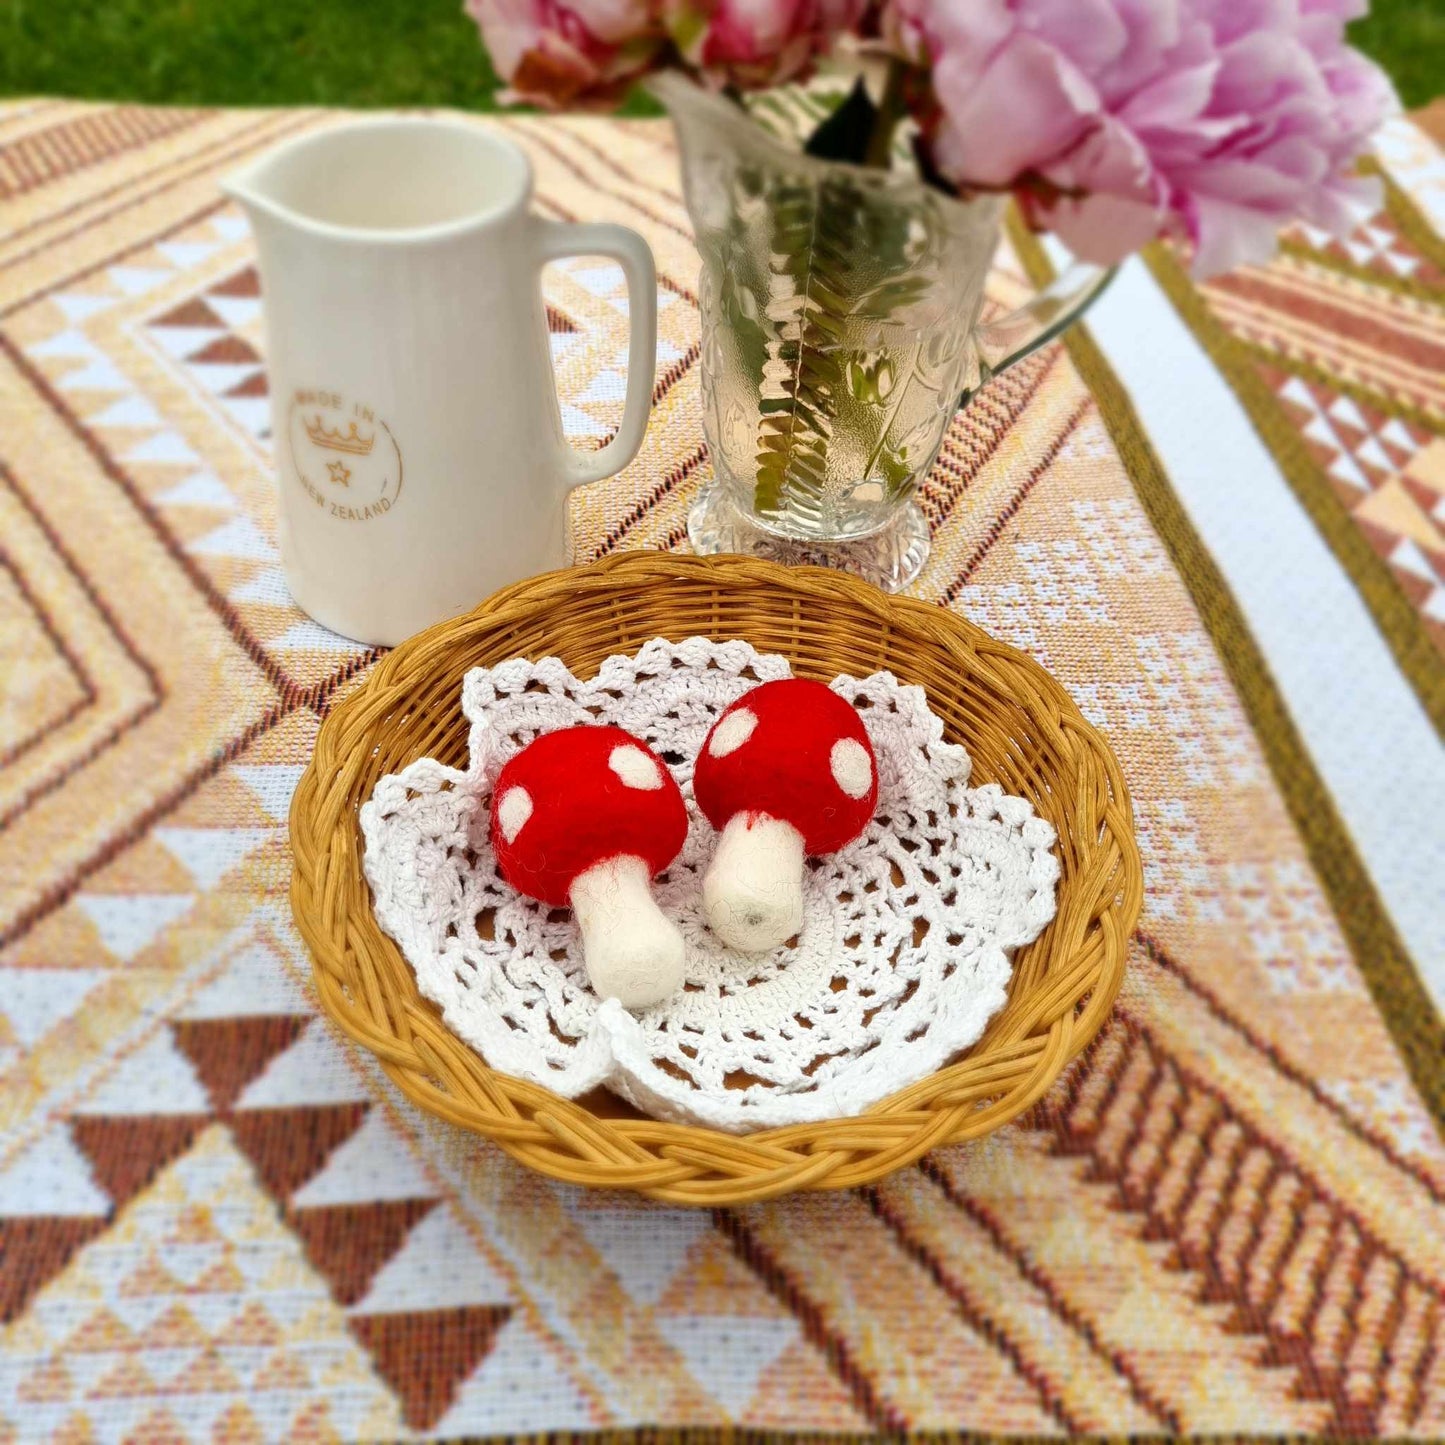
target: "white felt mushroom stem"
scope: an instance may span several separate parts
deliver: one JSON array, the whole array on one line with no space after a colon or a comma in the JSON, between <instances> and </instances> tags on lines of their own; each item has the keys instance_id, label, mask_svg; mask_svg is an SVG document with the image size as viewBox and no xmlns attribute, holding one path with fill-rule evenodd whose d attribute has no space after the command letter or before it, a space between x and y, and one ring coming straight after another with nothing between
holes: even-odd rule
<instances>
[{"instance_id":1,"label":"white felt mushroom stem","mask_svg":"<svg viewBox=\"0 0 1445 1445\"><path fill-rule=\"evenodd\" d=\"M627 1009L644 1009L671 995L682 984L685 948L681 931L661 913L652 895L650 871L644 859L626 856L601 862L574 878L569 894L581 935L588 976L596 993L603 998L615 997Z\"/></svg>"},{"instance_id":2,"label":"white felt mushroom stem","mask_svg":"<svg viewBox=\"0 0 1445 1445\"><path fill-rule=\"evenodd\" d=\"M805 853L803 835L791 824L760 813L739 812L726 823L703 885L704 908L710 927L724 943L745 953L760 953L776 948L798 932L803 922L802 879Z\"/></svg>"}]
</instances>

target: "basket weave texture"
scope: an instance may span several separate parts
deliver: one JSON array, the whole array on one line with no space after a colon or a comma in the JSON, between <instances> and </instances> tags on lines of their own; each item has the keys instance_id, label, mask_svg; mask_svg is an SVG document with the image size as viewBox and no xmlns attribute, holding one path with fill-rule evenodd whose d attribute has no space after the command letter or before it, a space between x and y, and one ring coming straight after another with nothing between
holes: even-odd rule
<instances>
[{"instance_id":1,"label":"basket weave texture","mask_svg":"<svg viewBox=\"0 0 1445 1445\"><path fill-rule=\"evenodd\" d=\"M938 606L886 595L842 573L741 559L627 552L588 566L539 576L499 592L466 617L437 625L395 649L328 716L291 805L292 911L311 952L321 1004L350 1036L374 1052L403 1093L437 1116L490 1138L523 1163L552 1177L591 1187L628 1188L668 1202L704 1206L746 1203L794 1190L852 1188L878 1179L943 1144L983 1137L1032 1105L1100 1028L1120 988L1128 939L1142 903L1142 878L1127 790L1110 749L1058 684L1033 660ZM445 1027L399 950L376 923L364 877L358 811L379 778L423 756L465 767L468 729L458 702L465 672L513 657L557 656L578 676L592 676L608 654L633 652L651 637L695 637L738 638L789 658L796 674L824 679L884 670L923 688L949 739L964 744L973 760L972 784L995 782L1028 800L1057 830L1061 870L1056 917L1039 939L1016 954L1008 1001L977 1044L958 1060L858 1117L737 1135L640 1118L606 1094L573 1101L495 1071Z\"/></svg>"}]
</instances>

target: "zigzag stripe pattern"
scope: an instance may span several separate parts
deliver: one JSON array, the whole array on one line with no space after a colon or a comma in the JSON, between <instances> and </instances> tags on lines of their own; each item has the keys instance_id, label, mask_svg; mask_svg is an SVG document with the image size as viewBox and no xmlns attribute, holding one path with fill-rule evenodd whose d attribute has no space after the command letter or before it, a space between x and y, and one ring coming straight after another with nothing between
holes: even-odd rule
<instances>
[{"instance_id":1,"label":"zigzag stripe pattern","mask_svg":"<svg viewBox=\"0 0 1445 1445\"><path fill-rule=\"evenodd\" d=\"M1329 1406L1332 1434L1367 1435L1410 1432L1445 1393L1445 1289L1415 1273L1356 1216L1286 1156L1280 1147L1241 1119L1222 1095L1170 1058L1135 1020L1126 1016L1112 1022L1030 1124L1051 1134L1055 1153L1087 1161L1086 1182L1111 1186L1120 1208L1140 1218L1144 1239L1169 1246L1164 1266L1198 1276L1200 1302L1228 1306L1221 1328L1262 1339L1261 1364L1293 1368L1300 1397Z\"/></svg>"}]
</instances>

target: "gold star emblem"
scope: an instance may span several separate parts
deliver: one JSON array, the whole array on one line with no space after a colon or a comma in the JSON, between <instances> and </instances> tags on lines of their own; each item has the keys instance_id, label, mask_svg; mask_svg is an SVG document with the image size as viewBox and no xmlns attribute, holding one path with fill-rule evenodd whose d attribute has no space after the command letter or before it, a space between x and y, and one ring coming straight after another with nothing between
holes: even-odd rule
<instances>
[{"instance_id":1,"label":"gold star emblem","mask_svg":"<svg viewBox=\"0 0 1445 1445\"><path fill-rule=\"evenodd\" d=\"M349 484L351 472L344 462L338 460L326 463L331 482L344 486Z\"/></svg>"}]
</instances>

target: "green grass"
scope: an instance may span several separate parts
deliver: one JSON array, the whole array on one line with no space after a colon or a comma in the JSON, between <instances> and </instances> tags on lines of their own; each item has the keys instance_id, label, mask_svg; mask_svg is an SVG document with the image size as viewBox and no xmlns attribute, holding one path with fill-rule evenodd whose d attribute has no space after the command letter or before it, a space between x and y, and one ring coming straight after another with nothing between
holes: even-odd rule
<instances>
[{"instance_id":1,"label":"green grass","mask_svg":"<svg viewBox=\"0 0 1445 1445\"><path fill-rule=\"evenodd\" d=\"M1420 108L1445 93L1445 7L1440 0L1376 0L1369 15L1351 27L1351 38L1356 45L1374 58L1391 76L1406 108Z\"/></svg>"},{"instance_id":2,"label":"green grass","mask_svg":"<svg viewBox=\"0 0 1445 1445\"><path fill-rule=\"evenodd\" d=\"M491 109L497 84L459 0L0 0L0 94L45 94L172 103L251 105L312 104L359 106L430 105ZM1376 0L1373 13L1355 29L1356 40L1392 74L1408 107L1423 105L1445 86L1445 6L1438 0Z\"/></svg>"},{"instance_id":3,"label":"green grass","mask_svg":"<svg viewBox=\"0 0 1445 1445\"><path fill-rule=\"evenodd\" d=\"M419 105L490 108L497 81L458 0L0 0L0 92L129 99L149 102L242 105L314 104L358 106Z\"/></svg>"}]
</instances>

